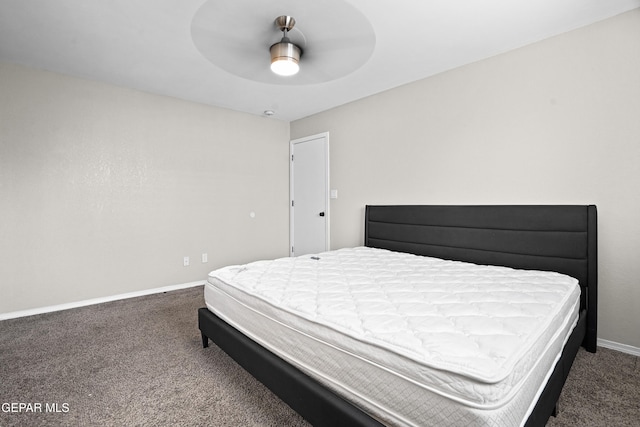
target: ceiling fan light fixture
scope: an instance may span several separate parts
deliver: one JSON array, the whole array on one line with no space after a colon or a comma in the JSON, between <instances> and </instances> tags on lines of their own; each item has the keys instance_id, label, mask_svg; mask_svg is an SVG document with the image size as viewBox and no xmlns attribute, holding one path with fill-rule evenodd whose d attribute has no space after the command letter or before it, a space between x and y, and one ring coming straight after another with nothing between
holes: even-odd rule
<instances>
[{"instance_id":1,"label":"ceiling fan light fixture","mask_svg":"<svg viewBox=\"0 0 640 427\"><path fill-rule=\"evenodd\" d=\"M270 50L271 58L271 70L276 74L283 76L291 76L296 74L299 70L299 62L301 53L301 49L284 37L282 41L271 46Z\"/></svg>"},{"instance_id":2,"label":"ceiling fan light fixture","mask_svg":"<svg viewBox=\"0 0 640 427\"><path fill-rule=\"evenodd\" d=\"M278 29L283 32L283 36L280 42L274 44L270 47L271 63L271 70L276 74L283 76L291 76L296 74L299 70L299 62L302 51L300 47L290 41L286 34L295 26L295 19L290 16L284 15L275 18L275 24Z\"/></svg>"}]
</instances>

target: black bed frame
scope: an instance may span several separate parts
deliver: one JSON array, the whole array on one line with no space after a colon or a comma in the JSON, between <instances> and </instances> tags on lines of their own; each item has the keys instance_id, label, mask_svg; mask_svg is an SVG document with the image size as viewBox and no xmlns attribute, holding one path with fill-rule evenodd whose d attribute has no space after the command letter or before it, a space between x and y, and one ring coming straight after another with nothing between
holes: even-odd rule
<instances>
[{"instance_id":1,"label":"black bed frame","mask_svg":"<svg viewBox=\"0 0 640 427\"><path fill-rule=\"evenodd\" d=\"M367 206L365 213L365 235L364 242L366 246L441 258L484 264L560 272L578 279L582 288L580 317L547 384L527 421L525 426L544 426L551 415L556 413L558 399L580 345L590 352L596 352L597 328L597 211L594 205L409 206L400 206ZM285 361L248 338L205 308L200 308L198 314L203 346L207 347L210 339L314 426L381 426L379 422Z\"/></svg>"}]
</instances>

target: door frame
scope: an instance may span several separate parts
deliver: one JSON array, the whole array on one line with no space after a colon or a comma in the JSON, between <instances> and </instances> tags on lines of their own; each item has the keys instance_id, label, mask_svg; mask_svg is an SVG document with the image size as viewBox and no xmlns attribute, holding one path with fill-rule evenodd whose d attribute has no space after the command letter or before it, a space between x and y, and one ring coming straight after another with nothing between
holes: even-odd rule
<instances>
[{"instance_id":1,"label":"door frame","mask_svg":"<svg viewBox=\"0 0 640 427\"><path fill-rule=\"evenodd\" d=\"M330 249L330 179L329 145L329 131L317 134L291 140L290 141L289 165L290 179L289 203L290 213L290 233L289 256L294 256L294 243L295 239L294 232L294 224L295 218L293 202L294 198L294 146L295 144L317 139L324 138L325 142L325 181L325 195L324 199L325 209L325 251Z\"/></svg>"}]
</instances>

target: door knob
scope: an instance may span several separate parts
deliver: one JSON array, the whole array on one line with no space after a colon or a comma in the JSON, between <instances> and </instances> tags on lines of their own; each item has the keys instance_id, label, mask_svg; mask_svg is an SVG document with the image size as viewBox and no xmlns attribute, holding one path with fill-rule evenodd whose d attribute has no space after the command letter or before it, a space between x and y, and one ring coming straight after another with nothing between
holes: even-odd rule
<instances>
[{"instance_id":1,"label":"door knob","mask_svg":"<svg viewBox=\"0 0 640 427\"><path fill-rule=\"evenodd\" d=\"M325 216L325 212L321 212L320 211L319 216L324 217Z\"/></svg>"}]
</instances>

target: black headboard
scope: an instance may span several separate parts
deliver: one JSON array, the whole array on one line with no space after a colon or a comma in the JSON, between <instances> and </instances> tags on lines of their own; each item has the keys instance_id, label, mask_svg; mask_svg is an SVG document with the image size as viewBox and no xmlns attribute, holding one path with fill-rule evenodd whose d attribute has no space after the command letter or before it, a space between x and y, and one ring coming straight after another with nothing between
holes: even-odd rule
<instances>
[{"instance_id":1,"label":"black headboard","mask_svg":"<svg viewBox=\"0 0 640 427\"><path fill-rule=\"evenodd\" d=\"M510 205L476 206L398 205L394 206L367 206L365 216L365 246L440 258L483 264L506 266L516 268L554 271L566 274L578 279L582 288L581 308L587 311L587 334L584 347L595 352L597 323L597 213L595 205Z\"/></svg>"}]
</instances>

